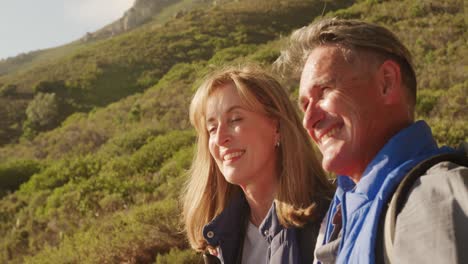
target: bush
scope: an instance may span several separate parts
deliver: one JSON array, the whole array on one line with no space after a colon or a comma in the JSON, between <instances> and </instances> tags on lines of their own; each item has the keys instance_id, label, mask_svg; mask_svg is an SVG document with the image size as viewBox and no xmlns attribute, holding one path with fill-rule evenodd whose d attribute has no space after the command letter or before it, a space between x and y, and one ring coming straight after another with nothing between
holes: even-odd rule
<instances>
[{"instance_id":1,"label":"bush","mask_svg":"<svg viewBox=\"0 0 468 264\"><path fill-rule=\"evenodd\" d=\"M116 213L103 219L90 228L85 228L70 236L66 236L57 247L46 246L39 254L25 258L24 263L121 263L153 263L156 258L157 252L169 252L171 247L182 248L187 246L180 229L178 218L179 214L176 200L169 200L143 205L122 213ZM184 256L184 259L189 259L189 256Z\"/></svg>"},{"instance_id":2,"label":"bush","mask_svg":"<svg viewBox=\"0 0 468 264\"><path fill-rule=\"evenodd\" d=\"M193 144L195 139L194 135L192 131L174 131L161 136L156 137L155 139L137 151L131 158L131 162L133 167L137 168L139 172L144 172L149 173L158 171L163 162L169 158L178 150L182 147L187 146Z\"/></svg>"},{"instance_id":3,"label":"bush","mask_svg":"<svg viewBox=\"0 0 468 264\"><path fill-rule=\"evenodd\" d=\"M418 115L427 116L429 115L436 105L442 93L443 92L439 90L426 89L418 91L416 106L416 112Z\"/></svg>"},{"instance_id":4,"label":"bush","mask_svg":"<svg viewBox=\"0 0 468 264\"><path fill-rule=\"evenodd\" d=\"M465 120L468 115L468 81L453 86L445 91L440 90L441 96L436 105L434 111L438 116L447 118L448 117L460 118Z\"/></svg>"},{"instance_id":5,"label":"bush","mask_svg":"<svg viewBox=\"0 0 468 264\"><path fill-rule=\"evenodd\" d=\"M132 154L143 146L155 136L159 135L163 132L158 129L150 127L151 128L139 128L116 136L111 139L101 148L100 152L107 155L111 156L115 156L128 155Z\"/></svg>"},{"instance_id":6,"label":"bush","mask_svg":"<svg viewBox=\"0 0 468 264\"><path fill-rule=\"evenodd\" d=\"M39 162L32 160L14 160L0 165L0 191L16 191L20 185L28 181L33 174L40 172L41 166Z\"/></svg>"},{"instance_id":7,"label":"bush","mask_svg":"<svg viewBox=\"0 0 468 264\"><path fill-rule=\"evenodd\" d=\"M12 96L16 95L17 90L17 86L13 84L9 84L0 88L0 96L8 97L6 96Z\"/></svg>"},{"instance_id":8,"label":"bush","mask_svg":"<svg viewBox=\"0 0 468 264\"><path fill-rule=\"evenodd\" d=\"M125 201L121 194L114 193L103 197L99 202L99 205L102 209L103 210L107 212L114 212L122 209L125 208Z\"/></svg>"},{"instance_id":9,"label":"bush","mask_svg":"<svg viewBox=\"0 0 468 264\"><path fill-rule=\"evenodd\" d=\"M428 122L431 126L434 136L437 142L441 145L447 145L453 147L457 147L462 142L468 142L468 122L464 120L456 120L449 117L443 118L437 118L429 119Z\"/></svg>"},{"instance_id":10,"label":"bush","mask_svg":"<svg viewBox=\"0 0 468 264\"><path fill-rule=\"evenodd\" d=\"M171 249L167 254L159 255L157 256L155 264L171 264L175 263L182 264L199 264L203 263L203 260L200 253L196 253L194 250L190 249L181 250L179 249Z\"/></svg>"},{"instance_id":11,"label":"bush","mask_svg":"<svg viewBox=\"0 0 468 264\"><path fill-rule=\"evenodd\" d=\"M210 59L209 63L218 64L218 65L238 59L252 53L256 49L256 45L247 45L243 44L235 47L230 47L219 51Z\"/></svg>"},{"instance_id":12,"label":"bush","mask_svg":"<svg viewBox=\"0 0 468 264\"><path fill-rule=\"evenodd\" d=\"M267 65L271 65L278 57L280 54L280 52L278 48L272 47L272 45L266 45L256 52L252 54L249 58L257 62L262 63Z\"/></svg>"},{"instance_id":13,"label":"bush","mask_svg":"<svg viewBox=\"0 0 468 264\"><path fill-rule=\"evenodd\" d=\"M40 173L35 175L25 184L21 187L20 191L27 193L31 193L38 190L53 189L64 185L70 181L78 181L89 178L98 174L101 168L102 164L100 160L93 156L89 155L90 156L79 157L66 159L55 163L44 170Z\"/></svg>"},{"instance_id":14,"label":"bush","mask_svg":"<svg viewBox=\"0 0 468 264\"><path fill-rule=\"evenodd\" d=\"M43 93L39 92L29 104L26 110L26 114L28 123L31 128L35 130L41 130L48 129L53 127L57 124L59 115L59 108L58 101L54 93Z\"/></svg>"},{"instance_id":15,"label":"bush","mask_svg":"<svg viewBox=\"0 0 468 264\"><path fill-rule=\"evenodd\" d=\"M179 176L185 172L190 166L194 152L194 146L189 146L181 149L176 153L172 157L167 163L166 161L159 171L158 176L159 177L158 181L165 181L168 179L175 178Z\"/></svg>"},{"instance_id":16,"label":"bush","mask_svg":"<svg viewBox=\"0 0 468 264\"><path fill-rule=\"evenodd\" d=\"M40 81L32 90L36 93L52 93L61 95L66 93L66 86L65 81L61 80L59 81Z\"/></svg>"}]
</instances>

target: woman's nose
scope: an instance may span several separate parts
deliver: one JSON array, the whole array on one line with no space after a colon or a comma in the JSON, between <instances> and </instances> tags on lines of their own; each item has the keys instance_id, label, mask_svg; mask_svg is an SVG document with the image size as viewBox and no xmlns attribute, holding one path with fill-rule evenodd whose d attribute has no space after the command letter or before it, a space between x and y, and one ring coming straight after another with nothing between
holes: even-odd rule
<instances>
[{"instance_id":1,"label":"woman's nose","mask_svg":"<svg viewBox=\"0 0 468 264\"><path fill-rule=\"evenodd\" d=\"M220 124L217 129L215 139L215 143L219 146L225 146L231 139L231 135L227 126L223 124Z\"/></svg>"}]
</instances>

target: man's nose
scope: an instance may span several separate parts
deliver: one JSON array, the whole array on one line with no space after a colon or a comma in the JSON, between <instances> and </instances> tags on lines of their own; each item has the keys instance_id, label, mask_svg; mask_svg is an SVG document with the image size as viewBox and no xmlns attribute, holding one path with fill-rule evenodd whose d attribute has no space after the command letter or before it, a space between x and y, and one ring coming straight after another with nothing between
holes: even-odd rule
<instances>
[{"instance_id":1,"label":"man's nose","mask_svg":"<svg viewBox=\"0 0 468 264\"><path fill-rule=\"evenodd\" d=\"M324 114L322 109L321 108L319 104L314 103L312 99L309 99L309 102L306 109L305 110L303 120L303 124L304 128L308 131L311 136L314 128L318 122L322 119L323 119Z\"/></svg>"}]
</instances>

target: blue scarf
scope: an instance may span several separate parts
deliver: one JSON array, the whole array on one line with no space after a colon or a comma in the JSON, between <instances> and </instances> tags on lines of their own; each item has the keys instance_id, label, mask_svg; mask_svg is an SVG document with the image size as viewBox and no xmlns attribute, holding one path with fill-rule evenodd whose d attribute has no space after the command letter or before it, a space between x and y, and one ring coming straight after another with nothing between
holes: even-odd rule
<instances>
[{"instance_id":1,"label":"blue scarf","mask_svg":"<svg viewBox=\"0 0 468 264\"><path fill-rule=\"evenodd\" d=\"M342 211L342 238L338 255L337 263L375 263L375 254L377 231L381 213L384 206L391 198L392 192L398 185L405 175L415 166L422 161L432 156L453 151L453 149L446 147L438 148L428 125L423 121L418 121L392 137L370 163L367 167L357 185L347 176L338 176L338 188L331 206L326 228L325 241L329 240L333 227L331 218L336 210L337 205L341 203Z\"/></svg>"}]
</instances>

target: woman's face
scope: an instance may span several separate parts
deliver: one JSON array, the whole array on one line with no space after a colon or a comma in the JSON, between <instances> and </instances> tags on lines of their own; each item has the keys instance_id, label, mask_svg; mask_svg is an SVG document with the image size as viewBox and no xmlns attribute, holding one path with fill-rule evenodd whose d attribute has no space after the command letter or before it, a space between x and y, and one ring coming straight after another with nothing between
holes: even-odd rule
<instances>
[{"instance_id":1,"label":"woman's face","mask_svg":"<svg viewBox=\"0 0 468 264\"><path fill-rule=\"evenodd\" d=\"M227 84L218 88L209 96L206 107L206 126L209 136L209 150L219 169L229 183L235 184L241 186L244 190L248 185L269 184L276 183L277 176L276 167L276 143L279 139L279 135L277 131L277 122L269 118L262 113L253 112L246 109L246 108L233 84Z\"/></svg>"}]
</instances>

